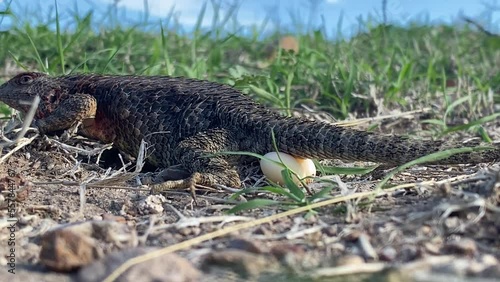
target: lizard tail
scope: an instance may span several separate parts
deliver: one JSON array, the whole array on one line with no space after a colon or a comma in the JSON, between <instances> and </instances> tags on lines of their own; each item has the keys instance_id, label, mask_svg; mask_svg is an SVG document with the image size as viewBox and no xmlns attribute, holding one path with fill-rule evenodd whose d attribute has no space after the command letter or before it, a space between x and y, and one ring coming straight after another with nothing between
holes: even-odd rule
<instances>
[{"instance_id":1,"label":"lizard tail","mask_svg":"<svg viewBox=\"0 0 500 282\"><path fill-rule=\"evenodd\" d=\"M331 124L306 120L292 120L288 119L277 123L273 129L275 133L278 150L298 157L309 158L341 159L355 161L368 161L393 165L399 165L429 154L453 148L468 147L467 144L451 144L441 140L419 140L411 139L401 136L388 136L336 126ZM436 164L450 164L490 162L500 160L500 147L496 149L457 154L432 163Z\"/></svg>"}]
</instances>

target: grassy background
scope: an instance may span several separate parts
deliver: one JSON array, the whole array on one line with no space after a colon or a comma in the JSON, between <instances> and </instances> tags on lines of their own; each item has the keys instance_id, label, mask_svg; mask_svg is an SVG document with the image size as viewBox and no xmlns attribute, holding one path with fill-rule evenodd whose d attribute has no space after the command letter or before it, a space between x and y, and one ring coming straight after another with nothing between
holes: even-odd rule
<instances>
[{"instance_id":1,"label":"grassy background","mask_svg":"<svg viewBox=\"0 0 500 282\"><path fill-rule=\"evenodd\" d=\"M300 51L296 54L279 51L277 41L284 33L279 29L262 36L265 23L252 29L251 33L244 36L237 33L230 33L223 27L234 18L230 12L223 18L214 1L214 7L204 6L199 16L198 23L192 32L179 32L180 28L171 17L162 22L138 24L132 27L121 25L119 19L113 20L114 24L105 28L96 28L95 14L72 15L72 26L62 26L57 12L34 26L7 9L1 12L2 21L10 17L14 22L10 29L0 33L0 69L39 70L55 75L74 72L187 76L217 81L233 85L261 102L286 111L304 105L327 112L339 119L370 116L387 113L392 110L407 111L431 106L437 115L428 122L435 133L447 131L456 116L472 122L495 112L494 103L500 101L500 37L486 34L469 25L456 26L415 24L406 27L360 22L359 34L347 39L340 36L335 40L327 39L323 28L300 34L293 34L300 44ZM201 28L204 11L215 7L216 20L208 31ZM6 80L16 72L11 71L1 79ZM278 51L270 60L271 50ZM8 111L5 106L0 106L3 113ZM116 13L109 11L111 17Z\"/></svg>"}]
</instances>

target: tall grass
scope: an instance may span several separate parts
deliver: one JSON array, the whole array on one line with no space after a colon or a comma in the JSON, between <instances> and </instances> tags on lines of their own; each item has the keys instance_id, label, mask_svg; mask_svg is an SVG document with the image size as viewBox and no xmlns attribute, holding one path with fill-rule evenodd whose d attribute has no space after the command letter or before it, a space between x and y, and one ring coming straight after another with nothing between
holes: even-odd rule
<instances>
[{"instance_id":1,"label":"tall grass","mask_svg":"<svg viewBox=\"0 0 500 282\"><path fill-rule=\"evenodd\" d=\"M276 41L283 32L276 30L263 38L258 32L263 30L263 26L253 28L253 33L244 35L227 31L224 27L235 19L236 6L227 13L221 14L220 2L212 1L202 7L193 31L181 33L172 13L154 26L146 22L131 27L118 23L106 28L96 28L96 15L91 12L84 15L72 14L72 29L60 25L60 16L56 8L46 22L35 25L27 23L8 10L2 12L0 19L11 18L14 22L11 28L1 33L0 63L2 67L9 61L14 60L19 68L44 71L53 74L77 72L187 76L218 81L231 84L269 105L288 110L302 104L328 112L341 119L353 112L360 116L368 116L376 113L375 99L382 99L385 106L405 110L422 108L437 101L444 110L458 99L467 96L469 100L460 105L454 105L454 113L476 118L491 111L491 99L497 101L500 88L500 37L489 36L469 26L457 27L442 25L415 24L405 27L360 23L362 32L349 39L339 38L333 41L325 36L325 28L321 27L295 36L300 43L300 53L278 52L273 60L268 60L269 53L264 51L277 47ZM200 28L208 8L214 10L214 19L209 30Z\"/></svg>"}]
</instances>

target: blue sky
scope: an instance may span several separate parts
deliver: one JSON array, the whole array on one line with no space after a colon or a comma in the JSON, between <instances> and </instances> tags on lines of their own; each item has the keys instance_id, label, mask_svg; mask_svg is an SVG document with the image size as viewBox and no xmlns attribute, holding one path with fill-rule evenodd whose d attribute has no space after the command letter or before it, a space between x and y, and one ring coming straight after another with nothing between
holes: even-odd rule
<instances>
[{"instance_id":1,"label":"blue sky","mask_svg":"<svg viewBox=\"0 0 500 282\"><path fill-rule=\"evenodd\" d=\"M278 25L284 32L293 32L299 29L304 31L323 26L328 35L337 35L337 28L340 18L342 22L342 34L349 34L356 30L359 18L366 20L370 18L378 22L382 20L381 7L381 0L238 0L239 6L237 19L239 26L249 27L253 25L261 25L266 17L270 19L266 29L271 30ZM61 0L57 0L60 16L64 24L71 28L72 14L82 15L90 10L94 10L97 17L97 23L108 23L110 9L116 1L118 8L116 18L121 24L132 25L141 21L146 16L144 3L148 2L149 21L155 27L162 19L163 23L173 7L175 17L180 25L187 31L195 24L200 12L202 4L207 0ZM441 22L454 22L461 13L474 19L490 30L497 32L500 28L500 2L496 0L417 0L387 0L387 16L389 21L404 24L415 20L434 23ZM11 9L20 21L45 22L53 16L54 0L12 0ZM202 25L206 28L210 28L214 14L213 9L209 1ZM7 18L0 23L0 30L5 30L13 22ZM225 3L221 8L221 14L227 13L230 5ZM9 0L0 0L0 11L5 7ZM225 0L216 2L229 3L234 3L234 0ZM302 23L299 28L296 22ZM498 10L491 9L498 6Z\"/></svg>"}]
</instances>

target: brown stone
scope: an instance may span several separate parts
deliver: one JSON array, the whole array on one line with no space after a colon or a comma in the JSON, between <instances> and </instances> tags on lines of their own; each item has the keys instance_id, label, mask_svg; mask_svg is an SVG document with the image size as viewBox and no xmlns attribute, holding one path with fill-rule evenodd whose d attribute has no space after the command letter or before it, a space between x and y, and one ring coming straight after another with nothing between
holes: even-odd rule
<instances>
[{"instance_id":1,"label":"brown stone","mask_svg":"<svg viewBox=\"0 0 500 282\"><path fill-rule=\"evenodd\" d=\"M41 241L40 262L51 269L58 271L70 271L90 263L102 257L111 251L127 247L134 247L137 243L137 237L134 230L123 224L113 221L89 221L65 225L49 231L43 235Z\"/></svg>"},{"instance_id":2,"label":"brown stone","mask_svg":"<svg viewBox=\"0 0 500 282\"><path fill-rule=\"evenodd\" d=\"M276 261L272 256L252 253L244 251L228 249L207 254L203 259L202 268L207 271L214 267L221 267L228 268L242 277L247 278L256 276L264 272L271 270L273 265L277 265Z\"/></svg>"},{"instance_id":3,"label":"brown stone","mask_svg":"<svg viewBox=\"0 0 500 282\"><path fill-rule=\"evenodd\" d=\"M63 229L47 232L42 238L42 246L40 254L40 260L42 264L56 271L70 271L87 264L102 256L102 249L97 245L93 239L84 235L75 233L71 230Z\"/></svg>"},{"instance_id":4,"label":"brown stone","mask_svg":"<svg viewBox=\"0 0 500 282\"><path fill-rule=\"evenodd\" d=\"M165 254L132 266L119 276L116 280L121 282L130 281L162 281L181 282L200 281L201 272L194 267L189 261L175 254ZM127 261L137 256L142 255L155 250L154 248L134 248L113 253L81 269L77 275L77 281L85 282L90 281L101 281L108 276L121 265Z\"/></svg>"},{"instance_id":5,"label":"brown stone","mask_svg":"<svg viewBox=\"0 0 500 282\"><path fill-rule=\"evenodd\" d=\"M475 255L477 252L477 246L474 240L466 238L458 240L456 240L445 243L444 250L449 253L454 253L466 255L471 256Z\"/></svg>"}]
</instances>

